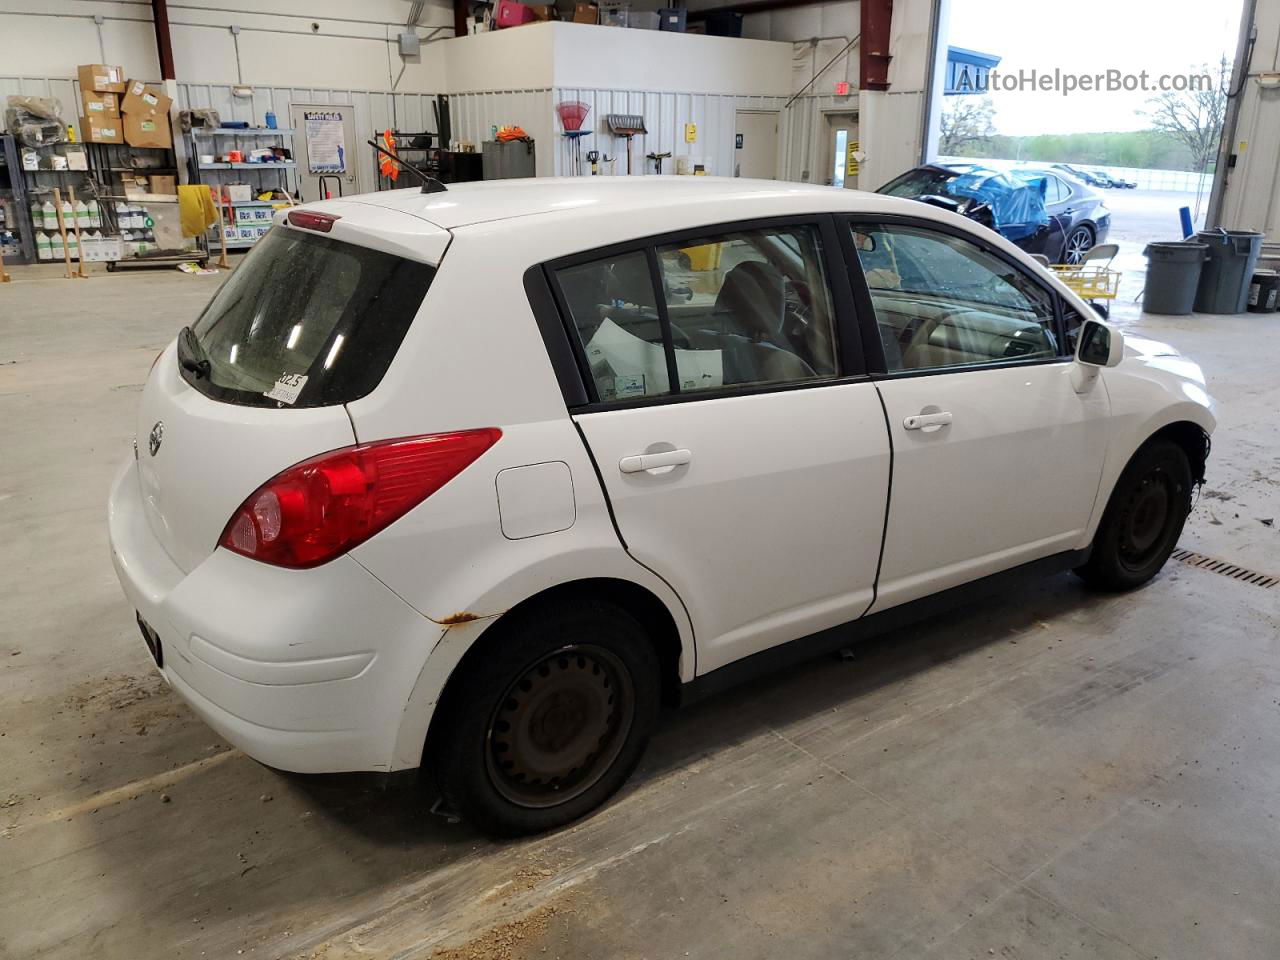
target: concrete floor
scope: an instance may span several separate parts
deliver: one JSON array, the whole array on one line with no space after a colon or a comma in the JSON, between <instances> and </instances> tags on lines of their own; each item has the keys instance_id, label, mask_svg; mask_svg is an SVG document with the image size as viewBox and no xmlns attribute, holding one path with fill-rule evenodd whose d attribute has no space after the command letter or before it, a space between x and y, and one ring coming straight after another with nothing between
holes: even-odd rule
<instances>
[{"instance_id":1,"label":"concrete floor","mask_svg":"<svg viewBox=\"0 0 1280 960\"><path fill-rule=\"evenodd\" d=\"M0 685L0 958L292 957L609 958L736 957L1273 958L1280 954L1280 741L1280 589L1266 590L1174 562L1146 590L1120 597L1092 595L1066 575L861 647L852 661L819 660L667 718L638 774L606 810L575 828L523 842L496 844L426 811L418 793L356 777L301 778L269 771L218 740L157 680L111 570L103 521L108 476L128 450L140 385L156 352L205 302L221 279L168 272L25 281L0 288ZM1125 328L1170 341L1203 363L1221 408L1209 478L1182 544L1202 552L1280 575L1280 507L1280 317L1141 317L1130 306L1116 311Z\"/></svg>"}]
</instances>

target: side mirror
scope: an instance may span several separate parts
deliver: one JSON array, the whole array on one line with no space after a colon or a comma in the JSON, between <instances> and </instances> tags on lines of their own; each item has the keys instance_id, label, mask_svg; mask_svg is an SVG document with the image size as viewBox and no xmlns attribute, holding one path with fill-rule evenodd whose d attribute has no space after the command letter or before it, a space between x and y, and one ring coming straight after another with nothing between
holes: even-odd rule
<instances>
[{"instance_id":1,"label":"side mirror","mask_svg":"<svg viewBox=\"0 0 1280 960\"><path fill-rule=\"evenodd\" d=\"M1080 331L1076 353L1076 359L1080 363L1096 367L1113 367L1119 364L1123 356L1123 335L1119 330L1097 320L1085 320Z\"/></svg>"}]
</instances>

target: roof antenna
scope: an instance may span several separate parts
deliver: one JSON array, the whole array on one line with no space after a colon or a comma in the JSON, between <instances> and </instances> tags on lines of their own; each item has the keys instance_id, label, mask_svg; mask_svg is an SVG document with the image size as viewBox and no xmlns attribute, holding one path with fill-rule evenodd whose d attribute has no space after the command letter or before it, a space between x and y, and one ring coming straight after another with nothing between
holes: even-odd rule
<instances>
[{"instance_id":1,"label":"roof antenna","mask_svg":"<svg viewBox=\"0 0 1280 960\"><path fill-rule=\"evenodd\" d=\"M374 140L370 139L367 143L380 153L393 160L419 177L423 183L421 192L426 194L442 192L447 192L447 187L443 182L430 176L417 167L402 159L377 144Z\"/></svg>"}]
</instances>

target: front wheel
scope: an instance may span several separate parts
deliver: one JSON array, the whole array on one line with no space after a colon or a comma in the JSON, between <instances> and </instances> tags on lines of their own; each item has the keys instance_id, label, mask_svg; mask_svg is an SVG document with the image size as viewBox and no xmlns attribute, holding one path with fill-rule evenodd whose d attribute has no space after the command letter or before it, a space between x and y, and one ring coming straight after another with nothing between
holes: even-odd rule
<instances>
[{"instance_id":1,"label":"front wheel","mask_svg":"<svg viewBox=\"0 0 1280 960\"><path fill-rule=\"evenodd\" d=\"M660 674L656 654L642 626L624 610L606 602L582 602L569 606L529 610L494 628L500 631L466 665L450 689L440 732L432 735L431 752L423 764L435 768L442 795L463 817L494 836L515 836L548 830L569 823L604 803L624 782L641 757L657 719L660 701Z\"/></svg>"},{"instance_id":2,"label":"front wheel","mask_svg":"<svg viewBox=\"0 0 1280 960\"><path fill-rule=\"evenodd\" d=\"M1116 484L1095 537L1089 561L1075 571L1089 584L1103 589L1121 591L1135 588L1147 582L1161 569L1176 545L1190 510L1192 479L1188 456L1178 445L1166 440L1157 440L1147 444L1136 453Z\"/></svg>"}]
</instances>

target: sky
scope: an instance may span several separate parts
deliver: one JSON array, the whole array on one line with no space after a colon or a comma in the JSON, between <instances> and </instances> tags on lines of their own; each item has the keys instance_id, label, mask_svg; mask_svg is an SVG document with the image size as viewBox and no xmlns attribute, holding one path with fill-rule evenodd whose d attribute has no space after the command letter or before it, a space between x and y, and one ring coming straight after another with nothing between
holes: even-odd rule
<instances>
[{"instance_id":1,"label":"sky","mask_svg":"<svg viewBox=\"0 0 1280 960\"><path fill-rule=\"evenodd\" d=\"M1079 74L1103 73L1109 69L1135 74L1145 69L1153 76L1198 72L1202 63L1216 64L1224 53L1234 61L1242 0L1110 0L1076 4L1035 0L951 0L949 44L1003 57L998 69L1010 74L1029 69L1052 73L1055 68ZM1154 93L1104 92L1011 92L993 92L997 133L1016 136L1046 133L1101 132L1148 129L1149 121L1137 113Z\"/></svg>"}]
</instances>

